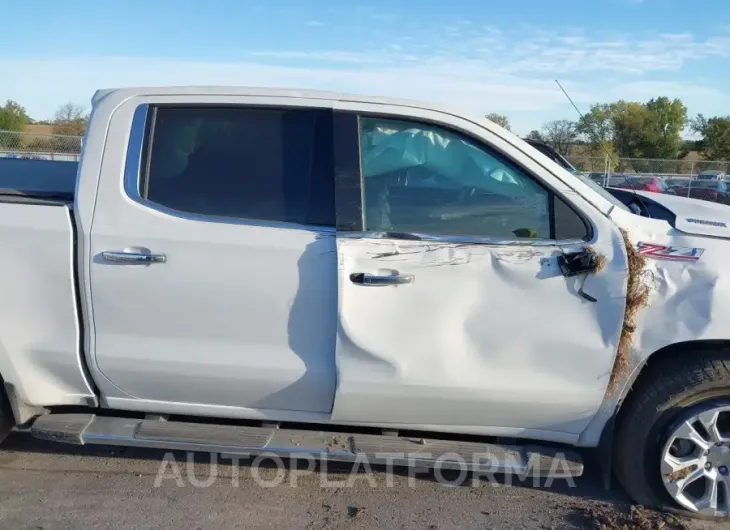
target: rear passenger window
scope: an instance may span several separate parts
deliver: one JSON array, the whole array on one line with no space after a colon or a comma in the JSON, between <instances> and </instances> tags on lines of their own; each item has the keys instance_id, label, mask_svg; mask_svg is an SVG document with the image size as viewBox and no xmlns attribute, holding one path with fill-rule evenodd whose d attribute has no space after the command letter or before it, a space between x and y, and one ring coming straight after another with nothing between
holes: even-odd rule
<instances>
[{"instance_id":1,"label":"rear passenger window","mask_svg":"<svg viewBox=\"0 0 730 530\"><path fill-rule=\"evenodd\" d=\"M232 107L165 107L152 108L144 154L139 194L149 201L178 211L207 216L217 216L312 225L333 226L335 218L331 112L326 110L277 109Z\"/></svg>"}]
</instances>

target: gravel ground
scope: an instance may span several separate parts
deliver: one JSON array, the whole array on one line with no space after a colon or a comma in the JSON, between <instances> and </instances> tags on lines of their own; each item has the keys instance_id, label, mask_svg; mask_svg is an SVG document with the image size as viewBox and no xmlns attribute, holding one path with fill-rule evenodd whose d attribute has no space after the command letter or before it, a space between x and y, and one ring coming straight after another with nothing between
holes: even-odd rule
<instances>
[{"instance_id":1,"label":"gravel ground","mask_svg":"<svg viewBox=\"0 0 730 530\"><path fill-rule=\"evenodd\" d=\"M492 485L487 482L449 487L440 483L434 474L420 474L410 479L407 470L390 476L382 469L350 476L348 467L330 465L326 473L303 469L281 471L273 466L252 467L246 459L238 465L220 457L214 466L208 454L196 455L189 466L184 453L96 446L78 447L37 441L24 434L13 434L0 449L0 528L54 529L59 528L294 528L323 529L346 528L431 529L463 528L532 529L618 528L623 529L730 529L730 524L678 519L633 507L618 489L606 492L597 477L595 466L587 466L587 473L572 486L558 481L548 488L516 483ZM457 473L443 477L450 480L458 479Z\"/></svg>"}]
</instances>

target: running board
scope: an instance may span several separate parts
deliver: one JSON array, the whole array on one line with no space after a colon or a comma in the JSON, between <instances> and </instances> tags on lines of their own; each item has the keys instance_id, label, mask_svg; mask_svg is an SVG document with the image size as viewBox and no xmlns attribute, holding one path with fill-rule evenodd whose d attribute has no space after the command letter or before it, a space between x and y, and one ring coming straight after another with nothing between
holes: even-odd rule
<instances>
[{"instance_id":1,"label":"running board","mask_svg":"<svg viewBox=\"0 0 730 530\"><path fill-rule=\"evenodd\" d=\"M89 444L113 445L241 455L273 454L283 458L328 460L348 462L367 462L372 465L407 466L422 468L461 469L491 473L515 474L524 477L568 478L583 475L583 461L575 451L532 445L509 445L393 436L283 429L270 426L254 427L97 416L93 414L50 414L38 418L31 426L31 435L40 439L80 445Z\"/></svg>"}]
</instances>

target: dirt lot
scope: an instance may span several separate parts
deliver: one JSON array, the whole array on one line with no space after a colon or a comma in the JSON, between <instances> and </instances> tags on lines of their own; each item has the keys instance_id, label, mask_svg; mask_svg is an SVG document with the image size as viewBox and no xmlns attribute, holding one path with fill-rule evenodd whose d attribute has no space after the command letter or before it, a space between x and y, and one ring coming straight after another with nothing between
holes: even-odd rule
<instances>
[{"instance_id":1,"label":"dirt lot","mask_svg":"<svg viewBox=\"0 0 730 530\"><path fill-rule=\"evenodd\" d=\"M273 466L252 468L246 459L237 466L229 459L218 458L214 466L209 454L196 455L188 466L186 454L110 447L81 447L58 445L34 440L23 434L14 434L0 449L0 528L54 529L59 528L296 528L325 529L344 528L441 529L453 528L538 529L616 528L621 529L730 529L730 523L687 521L633 507L618 489L606 493L597 479L595 466L588 466L587 474L571 487L563 481L546 488L530 484L492 485L485 481L478 485L444 486L431 474L419 474L410 479L406 471L391 477L382 469L350 476L348 467L330 465L327 472L279 470Z\"/></svg>"}]
</instances>

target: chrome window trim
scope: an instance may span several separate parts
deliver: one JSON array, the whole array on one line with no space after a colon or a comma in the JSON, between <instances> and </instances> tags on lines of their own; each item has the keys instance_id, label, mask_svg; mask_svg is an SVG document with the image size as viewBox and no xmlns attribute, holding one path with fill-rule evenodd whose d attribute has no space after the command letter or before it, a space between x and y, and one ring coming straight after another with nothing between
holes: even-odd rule
<instances>
[{"instance_id":1,"label":"chrome window trim","mask_svg":"<svg viewBox=\"0 0 730 530\"><path fill-rule=\"evenodd\" d=\"M123 183L125 195L134 202L146 208L171 216L192 221L261 227L268 228L298 230L328 234L334 234L336 230L335 226L306 225L282 221L270 221L244 218L206 215L180 211L143 198L139 190L142 167L142 157L145 145L147 121L150 109L150 104L141 104L134 110L125 160Z\"/></svg>"},{"instance_id":2,"label":"chrome window trim","mask_svg":"<svg viewBox=\"0 0 730 530\"><path fill-rule=\"evenodd\" d=\"M395 232L371 231L361 231L359 232L338 232L336 237L351 239L384 239L402 241L429 242L460 244L469 244L499 246L537 246L541 247L564 246L586 246L591 243L583 239L552 240L546 239L504 239L493 237L461 236Z\"/></svg>"}]
</instances>

